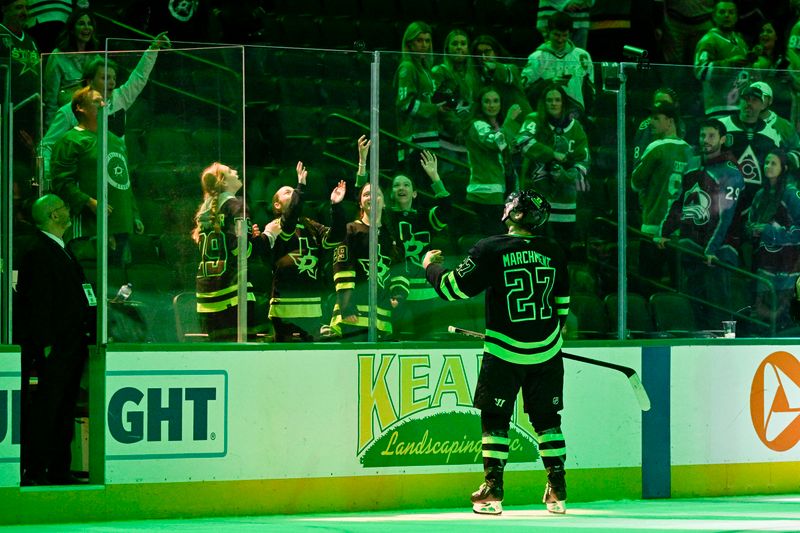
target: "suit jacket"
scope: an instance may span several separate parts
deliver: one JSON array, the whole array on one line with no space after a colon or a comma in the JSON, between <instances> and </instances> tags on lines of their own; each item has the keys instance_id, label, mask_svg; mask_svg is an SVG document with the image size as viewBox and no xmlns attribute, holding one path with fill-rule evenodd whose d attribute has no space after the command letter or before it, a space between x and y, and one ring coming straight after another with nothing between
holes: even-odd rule
<instances>
[{"instance_id":1,"label":"suit jacket","mask_svg":"<svg viewBox=\"0 0 800 533\"><path fill-rule=\"evenodd\" d=\"M19 272L17 288L17 307L15 315L15 330L20 337L15 341L23 345L42 347L55 345L61 339L85 336L89 330L92 313L82 285L86 282L82 267L65 249L38 229L30 238L31 240L19 264Z\"/></svg>"}]
</instances>

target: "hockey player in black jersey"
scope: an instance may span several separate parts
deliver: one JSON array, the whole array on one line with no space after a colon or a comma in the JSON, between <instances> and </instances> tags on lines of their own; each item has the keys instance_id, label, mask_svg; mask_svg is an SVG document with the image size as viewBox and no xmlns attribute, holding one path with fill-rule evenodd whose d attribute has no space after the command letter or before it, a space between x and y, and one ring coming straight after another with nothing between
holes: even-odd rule
<instances>
[{"instance_id":1,"label":"hockey player in black jersey","mask_svg":"<svg viewBox=\"0 0 800 533\"><path fill-rule=\"evenodd\" d=\"M548 479L543 500L549 512L563 514L567 497L564 466L567 448L560 428L563 390L562 331L569 309L569 280L564 252L555 241L532 233L549 219L550 205L540 194L531 190L512 193L507 199L502 220L508 228L508 234L492 236L479 241L455 270L444 269L441 251L433 250L426 253L423 263L427 278L441 298L452 301L472 297L486 290L486 327L483 357L473 404L481 411L482 443L485 482L472 494L473 510L481 514L500 514L502 510L504 468L509 454L509 426L518 392L522 390L524 408L533 426Z\"/></svg>"}]
</instances>

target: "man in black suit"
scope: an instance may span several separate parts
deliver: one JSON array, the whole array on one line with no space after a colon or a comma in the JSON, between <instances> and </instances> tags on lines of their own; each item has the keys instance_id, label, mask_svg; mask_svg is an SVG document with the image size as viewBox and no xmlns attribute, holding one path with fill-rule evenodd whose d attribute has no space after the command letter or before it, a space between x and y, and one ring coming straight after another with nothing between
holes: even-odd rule
<instances>
[{"instance_id":1,"label":"man in black suit","mask_svg":"<svg viewBox=\"0 0 800 533\"><path fill-rule=\"evenodd\" d=\"M31 237L19 264L15 320L19 337L16 341L22 348L23 437L21 466L23 485L66 484L76 482L70 473L71 445L74 429L75 408L79 392L81 375L88 356L89 334L96 302L91 286L86 282L81 266L66 250L62 238L71 223L69 207L57 195L49 194L38 199L32 206L32 217L38 229ZM35 392L30 390L29 379L33 372L39 377Z\"/></svg>"}]
</instances>

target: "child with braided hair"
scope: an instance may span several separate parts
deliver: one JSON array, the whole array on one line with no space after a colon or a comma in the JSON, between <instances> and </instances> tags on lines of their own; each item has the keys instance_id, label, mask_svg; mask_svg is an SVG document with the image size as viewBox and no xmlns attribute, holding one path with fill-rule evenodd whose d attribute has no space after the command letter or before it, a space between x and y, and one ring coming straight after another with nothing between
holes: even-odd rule
<instances>
[{"instance_id":1,"label":"child with braided hair","mask_svg":"<svg viewBox=\"0 0 800 533\"><path fill-rule=\"evenodd\" d=\"M202 331L208 335L210 341L236 341L238 318L238 261L240 257L249 258L253 250L266 250L266 239L256 238L260 235L250 225L245 204L236 194L243 185L237 171L219 162L215 162L201 172L201 185L203 192L203 200L195 216L195 227L192 232L192 238L197 243L200 255L196 280L197 309ZM247 229L247 250L243 252L238 247L237 226L240 220L244 220L242 227ZM248 282L247 289L248 317L251 322L255 319L253 309L255 297Z\"/></svg>"}]
</instances>

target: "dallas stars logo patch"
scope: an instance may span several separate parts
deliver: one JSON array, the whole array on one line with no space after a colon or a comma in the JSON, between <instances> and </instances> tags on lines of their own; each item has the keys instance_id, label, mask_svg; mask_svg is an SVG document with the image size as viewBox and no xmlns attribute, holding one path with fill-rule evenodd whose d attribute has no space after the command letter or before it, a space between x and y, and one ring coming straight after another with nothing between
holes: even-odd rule
<instances>
[{"instance_id":1,"label":"dallas stars logo patch","mask_svg":"<svg viewBox=\"0 0 800 533\"><path fill-rule=\"evenodd\" d=\"M406 260L421 268L422 266L422 252L430 244L431 240L430 232L426 231L415 233L411 224L407 222L401 222L399 225L400 239L403 243L404 247Z\"/></svg>"},{"instance_id":2,"label":"dallas stars logo patch","mask_svg":"<svg viewBox=\"0 0 800 533\"><path fill-rule=\"evenodd\" d=\"M299 246L298 251L289 253L288 256L291 257L298 269L299 274L306 274L312 279L316 280L318 272L317 269L318 257L313 253L319 248L310 245L307 237L299 237Z\"/></svg>"},{"instance_id":3,"label":"dallas stars logo patch","mask_svg":"<svg viewBox=\"0 0 800 533\"><path fill-rule=\"evenodd\" d=\"M378 243L377 253L378 259L376 271L377 271L377 280L380 287L384 288L387 279L389 275L391 261L390 257L381 254L381 245ZM365 259L359 259L359 262L367 275L369 275L369 258Z\"/></svg>"},{"instance_id":4,"label":"dallas stars logo patch","mask_svg":"<svg viewBox=\"0 0 800 533\"><path fill-rule=\"evenodd\" d=\"M16 62L20 63L22 65L22 69L19 74L23 76L26 72L30 72L34 74L38 74L39 56L37 52L33 50L29 50L22 48L13 48L11 51L11 59Z\"/></svg>"}]
</instances>

